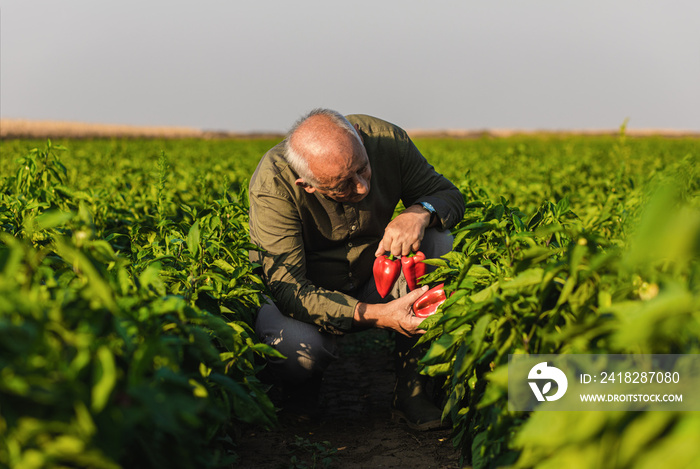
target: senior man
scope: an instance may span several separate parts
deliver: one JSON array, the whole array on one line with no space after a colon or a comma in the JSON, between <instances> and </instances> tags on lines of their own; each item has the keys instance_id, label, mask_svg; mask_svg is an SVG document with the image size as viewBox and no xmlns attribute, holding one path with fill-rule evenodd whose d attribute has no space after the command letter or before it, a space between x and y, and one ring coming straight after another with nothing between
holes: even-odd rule
<instances>
[{"instance_id":1,"label":"senior man","mask_svg":"<svg viewBox=\"0 0 700 469\"><path fill-rule=\"evenodd\" d=\"M428 287L409 292L402 274L387 298L381 298L376 289L372 269L375 257L389 252L395 256L405 256L420 249L429 258L438 257L452 250L452 238L449 231L464 215L464 200L459 190L428 163L402 129L385 121L365 115L344 116L329 109L316 109L299 119L284 140L263 156L250 182L250 238L261 250L251 252L251 261L261 264L263 277L274 298L261 308L256 318L256 332L262 341L274 347L287 358L270 360L265 372L276 381L296 388L299 394L311 395L318 389L323 372L337 356L336 339L346 333L372 328L396 331L395 361L397 378L392 406L393 414L419 431L440 427L440 410L425 393L425 377L417 373L417 362L423 351L413 346L423 331L418 328L422 320L413 315L411 306ZM399 201L404 202L405 210L392 219Z\"/></svg>"}]
</instances>

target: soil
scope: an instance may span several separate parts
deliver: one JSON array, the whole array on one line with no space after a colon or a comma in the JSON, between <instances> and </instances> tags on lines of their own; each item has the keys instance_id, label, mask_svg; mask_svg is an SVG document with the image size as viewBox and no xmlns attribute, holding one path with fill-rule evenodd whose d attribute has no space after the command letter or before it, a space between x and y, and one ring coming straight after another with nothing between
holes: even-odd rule
<instances>
[{"instance_id":1,"label":"soil","mask_svg":"<svg viewBox=\"0 0 700 469\"><path fill-rule=\"evenodd\" d=\"M240 458L234 467L243 468L268 469L313 467L322 468L413 468L452 469L461 467L459 452L452 447L451 429L417 432L391 419L391 402L395 378L391 353L391 337L382 331L369 331L346 336L341 342L340 358L329 367L324 376L319 402L320 418L306 421L280 411L278 428L268 431L257 428L244 428L238 439L237 451Z\"/></svg>"}]
</instances>

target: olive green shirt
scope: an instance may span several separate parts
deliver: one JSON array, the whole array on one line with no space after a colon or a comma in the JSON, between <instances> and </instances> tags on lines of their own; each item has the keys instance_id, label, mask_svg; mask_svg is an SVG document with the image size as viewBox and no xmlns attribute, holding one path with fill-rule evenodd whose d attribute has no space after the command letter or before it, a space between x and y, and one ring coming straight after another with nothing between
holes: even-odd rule
<instances>
[{"instance_id":1,"label":"olive green shirt","mask_svg":"<svg viewBox=\"0 0 700 469\"><path fill-rule=\"evenodd\" d=\"M375 251L399 201L407 207L422 201L429 202L436 209L439 220L439 229L450 229L463 217L465 200L459 190L428 163L402 129L379 119L363 115L351 115L346 117L353 125L358 123L372 170L369 194L359 203L339 203L316 192L310 194L294 183L299 177L283 158L284 142L275 146L264 155L250 181L250 233L252 242L264 250L250 252L251 260L262 265L263 278L273 294L275 303L283 313L301 321L316 324L323 330L338 334L351 330L354 310L358 301L355 297L360 287L371 278Z\"/></svg>"}]
</instances>

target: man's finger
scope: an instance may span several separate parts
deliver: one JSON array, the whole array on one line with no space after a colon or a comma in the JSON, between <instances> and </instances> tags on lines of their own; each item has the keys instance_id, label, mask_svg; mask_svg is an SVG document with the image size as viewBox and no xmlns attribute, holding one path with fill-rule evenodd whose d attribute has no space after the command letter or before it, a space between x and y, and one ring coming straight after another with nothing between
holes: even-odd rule
<instances>
[{"instance_id":1,"label":"man's finger","mask_svg":"<svg viewBox=\"0 0 700 469\"><path fill-rule=\"evenodd\" d=\"M385 238L383 240L383 245L386 251L390 252L394 257L400 257L401 255L400 245L397 239L394 237L388 238L385 234Z\"/></svg>"},{"instance_id":2,"label":"man's finger","mask_svg":"<svg viewBox=\"0 0 700 469\"><path fill-rule=\"evenodd\" d=\"M419 241L421 240L417 240L412 246L412 251L415 252L419 251L421 242Z\"/></svg>"},{"instance_id":3,"label":"man's finger","mask_svg":"<svg viewBox=\"0 0 700 469\"><path fill-rule=\"evenodd\" d=\"M419 325L423 322L423 318L413 318L417 320L412 328L412 330L411 334L414 335L421 335L425 333L426 332L424 329L420 329Z\"/></svg>"},{"instance_id":4,"label":"man's finger","mask_svg":"<svg viewBox=\"0 0 700 469\"><path fill-rule=\"evenodd\" d=\"M416 301L425 293L429 290L429 286L425 285L412 291L402 297L403 298L412 305Z\"/></svg>"},{"instance_id":5,"label":"man's finger","mask_svg":"<svg viewBox=\"0 0 700 469\"><path fill-rule=\"evenodd\" d=\"M382 255L386 250L384 247L383 243L383 239L381 240L380 241L378 247L375 253L375 257L378 257Z\"/></svg>"}]
</instances>

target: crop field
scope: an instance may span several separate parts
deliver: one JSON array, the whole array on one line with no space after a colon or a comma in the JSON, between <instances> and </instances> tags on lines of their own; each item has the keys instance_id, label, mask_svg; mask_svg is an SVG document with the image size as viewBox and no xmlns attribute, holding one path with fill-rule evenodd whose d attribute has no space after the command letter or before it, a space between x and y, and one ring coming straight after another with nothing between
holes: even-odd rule
<instances>
[{"instance_id":1,"label":"crop field","mask_svg":"<svg viewBox=\"0 0 700 469\"><path fill-rule=\"evenodd\" d=\"M273 429L277 423L275 409L257 375L266 356L277 353L257 340L250 324L266 290L249 259L247 183L260 158L276 140L116 139L42 141L21 139L0 142L0 467L28 468L49 467L237 467L237 428L244 424ZM459 187L468 206L464 218L454 229L455 245L426 281L432 284L444 281L451 298L426 322L424 372L444 382L444 414L453 423L452 440L465 466L533 468L566 467L596 468L699 467L700 414L692 412L513 412L507 406L508 354L627 353L700 354L700 139L630 138L622 128L618 136L522 136L470 139L416 139L416 144L431 163Z\"/></svg>"}]
</instances>

